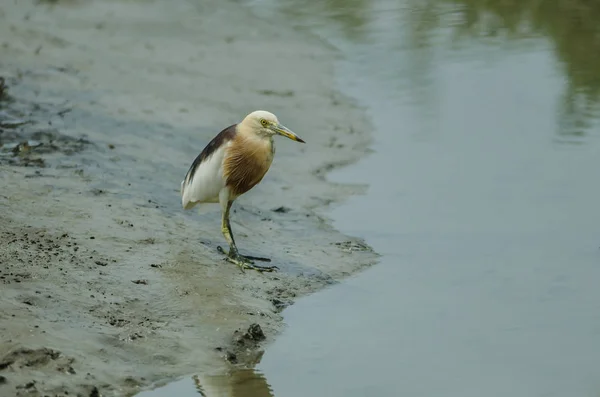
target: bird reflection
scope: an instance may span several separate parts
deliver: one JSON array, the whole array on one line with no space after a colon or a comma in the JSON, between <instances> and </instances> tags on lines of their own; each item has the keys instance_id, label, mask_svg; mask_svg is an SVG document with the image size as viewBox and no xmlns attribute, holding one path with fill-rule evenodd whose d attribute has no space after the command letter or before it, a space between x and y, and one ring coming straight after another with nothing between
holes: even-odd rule
<instances>
[{"instance_id":1,"label":"bird reflection","mask_svg":"<svg viewBox=\"0 0 600 397\"><path fill-rule=\"evenodd\" d=\"M237 369L229 374L207 376L199 375L193 375L193 379L197 390L202 397L274 397L273 392L265 377L260 373L251 369Z\"/></svg>"}]
</instances>

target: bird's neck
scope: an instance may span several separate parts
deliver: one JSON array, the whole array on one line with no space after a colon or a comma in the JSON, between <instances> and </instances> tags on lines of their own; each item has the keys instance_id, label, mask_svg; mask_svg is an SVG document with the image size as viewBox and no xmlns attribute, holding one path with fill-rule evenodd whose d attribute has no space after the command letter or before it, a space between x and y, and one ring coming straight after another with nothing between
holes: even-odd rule
<instances>
[{"instance_id":1,"label":"bird's neck","mask_svg":"<svg viewBox=\"0 0 600 397\"><path fill-rule=\"evenodd\" d=\"M265 134L258 132L258 133L243 123L239 123L237 129L237 134L245 140L252 142L259 143L268 144L272 145L274 141L272 135Z\"/></svg>"}]
</instances>

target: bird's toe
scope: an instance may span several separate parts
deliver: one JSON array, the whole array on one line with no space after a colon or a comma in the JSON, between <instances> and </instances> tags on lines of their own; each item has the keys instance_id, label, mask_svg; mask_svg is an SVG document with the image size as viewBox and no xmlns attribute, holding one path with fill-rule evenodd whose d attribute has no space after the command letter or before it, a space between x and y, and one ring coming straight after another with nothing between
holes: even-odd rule
<instances>
[{"instance_id":1,"label":"bird's toe","mask_svg":"<svg viewBox=\"0 0 600 397\"><path fill-rule=\"evenodd\" d=\"M245 269L250 269L255 270L261 272L272 272L278 270L278 266L262 266L256 265L252 263L245 263L242 268Z\"/></svg>"},{"instance_id":2,"label":"bird's toe","mask_svg":"<svg viewBox=\"0 0 600 397\"><path fill-rule=\"evenodd\" d=\"M279 268L276 266L265 266L255 265L254 260L261 261L271 262L270 258L250 256L244 256L239 254L236 250L231 250L227 254L222 247L218 245L217 249L220 253L226 255L225 259L230 262L237 265L243 272L250 269L255 270L262 272L271 272L276 270Z\"/></svg>"},{"instance_id":3,"label":"bird's toe","mask_svg":"<svg viewBox=\"0 0 600 397\"><path fill-rule=\"evenodd\" d=\"M255 270L261 272L271 272L276 270L278 266L262 266L254 264L254 261L246 257L239 255L236 257L228 257L229 261L237 265L243 272L246 270Z\"/></svg>"}]
</instances>

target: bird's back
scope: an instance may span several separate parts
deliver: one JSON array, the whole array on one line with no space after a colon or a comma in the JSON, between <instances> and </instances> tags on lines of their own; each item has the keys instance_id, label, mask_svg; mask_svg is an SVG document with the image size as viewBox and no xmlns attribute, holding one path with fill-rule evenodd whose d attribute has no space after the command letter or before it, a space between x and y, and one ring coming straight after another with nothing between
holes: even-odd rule
<instances>
[{"instance_id":1,"label":"bird's back","mask_svg":"<svg viewBox=\"0 0 600 397\"><path fill-rule=\"evenodd\" d=\"M226 149L236 135L236 123L221 131L218 135L214 137L193 162L181 184L182 205L184 209L190 209L199 203L209 203L218 202L218 196L220 191L225 185L225 181L223 177L223 162L225 155Z\"/></svg>"}]
</instances>

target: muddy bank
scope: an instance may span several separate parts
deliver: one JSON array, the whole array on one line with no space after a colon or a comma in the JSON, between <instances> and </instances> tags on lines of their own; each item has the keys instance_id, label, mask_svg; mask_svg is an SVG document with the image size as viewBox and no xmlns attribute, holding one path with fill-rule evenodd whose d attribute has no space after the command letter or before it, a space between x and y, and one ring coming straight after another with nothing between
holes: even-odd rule
<instances>
[{"instance_id":1,"label":"muddy bank","mask_svg":"<svg viewBox=\"0 0 600 397\"><path fill-rule=\"evenodd\" d=\"M334 50L307 33L287 30L283 23L264 20L234 2L112 2L28 2L0 5L0 76L5 77L6 97L1 101L0 210L0 395L126 395L192 373L216 373L230 366L250 366L283 326L279 312L299 296L318 290L375 262L375 255L359 241L333 230L322 210L365 187L329 184L324 178L326 171L362 157L369 142L369 128L360 111L333 89ZM193 158L222 127L235 122L252 110L268 109L308 141L304 146L278 139L274 164L261 185L237 201L231 218L241 252L270 257L281 270L273 274L241 273L238 268L222 260L215 247L223 242L218 205L183 213L178 192L180 182Z\"/></svg>"}]
</instances>

